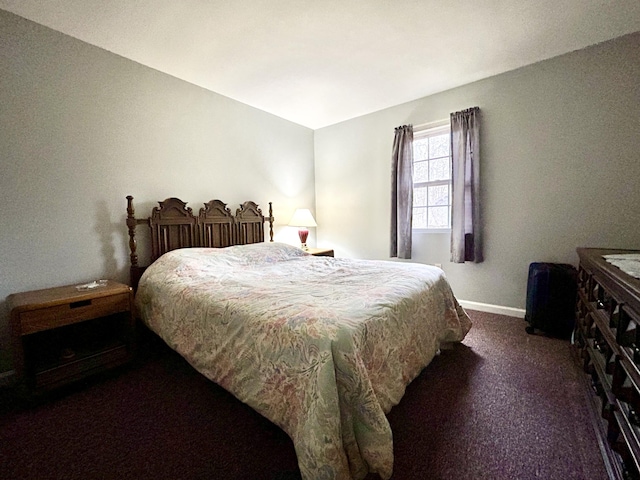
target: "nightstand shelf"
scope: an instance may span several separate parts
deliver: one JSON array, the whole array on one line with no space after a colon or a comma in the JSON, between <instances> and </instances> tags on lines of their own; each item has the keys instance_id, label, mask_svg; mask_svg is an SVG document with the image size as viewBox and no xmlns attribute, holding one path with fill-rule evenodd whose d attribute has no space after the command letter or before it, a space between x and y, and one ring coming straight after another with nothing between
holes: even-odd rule
<instances>
[{"instance_id":1,"label":"nightstand shelf","mask_svg":"<svg viewBox=\"0 0 640 480\"><path fill-rule=\"evenodd\" d=\"M305 251L308 253L315 256L323 256L334 257L334 250L332 249L320 248L309 248Z\"/></svg>"},{"instance_id":2,"label":"nightstand shelf","mask_svg":"<svg viewBox=\"0 0 640 480\"><path fill-rule=\"evenodd\" d=\"M10 295L8 299L10 307L15 369L18 377L30 393L39 393L128 362L132 357L134 349L134 319L132 313L133 293L129 286L108 280L106 285L89 290L78 291L75 286L67 286Z\"/></svg>"}]
</instances>

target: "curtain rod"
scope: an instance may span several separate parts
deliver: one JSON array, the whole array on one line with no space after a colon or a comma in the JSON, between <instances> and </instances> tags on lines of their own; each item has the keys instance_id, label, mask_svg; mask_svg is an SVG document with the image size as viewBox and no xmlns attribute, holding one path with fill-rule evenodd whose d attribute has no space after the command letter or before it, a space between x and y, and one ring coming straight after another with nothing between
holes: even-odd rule
<instances>
[{"instance_id":1,"label":"curtain rod","mask_svg":"<svg viewBox=\"0 0 640 480\"><path fill-rule=\"evenodd\" d=\"M414 131L417 130L421 130L443 126L449 124L450 120L448 117L447 119L443 119L413 126Z\"/></svg>"}]
</instances>

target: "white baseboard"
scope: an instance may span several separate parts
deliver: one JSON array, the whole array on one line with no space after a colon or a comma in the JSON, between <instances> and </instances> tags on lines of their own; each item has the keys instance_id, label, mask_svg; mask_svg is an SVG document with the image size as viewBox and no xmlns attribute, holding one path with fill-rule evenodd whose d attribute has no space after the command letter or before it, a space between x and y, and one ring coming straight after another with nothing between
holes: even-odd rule
<instances>
[{"instance_id":1,"label":"white baseboard","mask_svg":"<svg viewBox=\"0 0 640 480\"><path fill-rule=\"evenodd\" d=\"M4 387L9 386L12 382L15 375L15 371L14 370L10 370L5 372L0 372L0 387Z\"/></svg>"},{"instance_id":2,"label":"white baseboard","mask_svg":"<svg viewBox=\"0 0 640 480\"><path fill-rule=\"evenodd\" d=\"M514 317L521 318L525 318L525 310L516 308L482 303L470 301L459 300L460 305L465 309L474 310L490 313L499 314Z\"/></svg>"}]
</instances>

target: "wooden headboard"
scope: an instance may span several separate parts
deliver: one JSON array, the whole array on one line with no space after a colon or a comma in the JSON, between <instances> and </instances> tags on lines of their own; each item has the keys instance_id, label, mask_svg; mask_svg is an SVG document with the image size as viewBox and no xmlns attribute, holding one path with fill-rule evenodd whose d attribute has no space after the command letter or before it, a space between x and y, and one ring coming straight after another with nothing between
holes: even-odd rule
<instances>
[{"instance_id":1,"label":"wooden headboard","mask_svg":"<svg viewBox=\"0 0 640 480\"><path fill-rule=\"evenodd\" d=\"M273 220L272 203L269 201L269 217L264 217L258 205L251 201L243 202L233 215L225 203L219 200L210 200L200 210L198 216L194 216L191 208L187 207L187 203L175 197L168 198L160 202L158 207L153 208L151 216L146 218L136 218L132 195L127 197L127 215L126 224L128 228L131 267L130 272L130 285L136 290L140 278L146 267L138 265L136 225L146 224L150 228L151 251L149 265L166 252L179 248L200 247L220 248L229 246L265 242L264 222L268 220L270 241L273 242Z\"/></svg>"}]
</instances>

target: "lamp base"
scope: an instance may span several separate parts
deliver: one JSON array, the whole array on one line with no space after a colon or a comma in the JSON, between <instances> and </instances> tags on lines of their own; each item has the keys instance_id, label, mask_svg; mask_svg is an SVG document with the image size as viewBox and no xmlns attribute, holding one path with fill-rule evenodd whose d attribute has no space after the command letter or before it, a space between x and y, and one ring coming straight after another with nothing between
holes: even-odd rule
<instances>
[{"instance_id":1,"label":"lamp base","mask_svg":"<svg viewBox=\"0 0 640 480\"><path fill-rule=\"evenodd\" d=\"M309 232L309 230L305 228L300 228L298 231L299 236L301 244L301 248L304 250L308 250L307 244L306 243Z\"/></svg>"}]
</instances>

